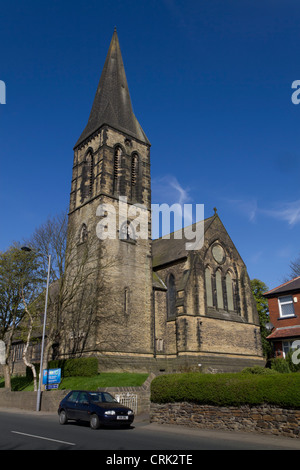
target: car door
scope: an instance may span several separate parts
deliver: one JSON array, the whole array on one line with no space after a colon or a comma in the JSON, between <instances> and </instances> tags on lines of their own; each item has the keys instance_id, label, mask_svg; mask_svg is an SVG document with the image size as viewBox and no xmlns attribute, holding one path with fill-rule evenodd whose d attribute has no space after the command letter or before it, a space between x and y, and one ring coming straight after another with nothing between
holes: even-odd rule
<instances>
[{"instance_id":1,"label":"car door","mask_svg":"<svg viewBox=\"0 0 300 470\"><path fill-rule=\"evenodd\" d=\"M77 401L79 393L78 391L72 391L66 400L65 407L67 413L67 417L70 419L76 419L76 413Z\"/></svg>"},{"instance_id":2,"label":"car door","mask_svg":"<svg viewBox=\"0 0 300 470\"><path fill-rule=\"evenodd\" d=\"M89 400L88 393L84 392L80 392L76 402L76 410L75 412L76 416L75 420L76 419L84 421L88 421L90 417L89 410L90 412L90 405Z\"/></svg>"}]
</instances>

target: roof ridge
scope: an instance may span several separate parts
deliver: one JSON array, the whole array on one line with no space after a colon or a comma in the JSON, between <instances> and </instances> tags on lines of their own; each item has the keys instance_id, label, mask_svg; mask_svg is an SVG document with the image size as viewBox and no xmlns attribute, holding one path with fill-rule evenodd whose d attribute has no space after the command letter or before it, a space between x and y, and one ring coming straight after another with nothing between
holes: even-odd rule
<instances>
[{"instance_id":1,"label":"roof ridge","mask_svg":"<svg viewBox=\"0 0 300 470\"><path fill-rule=\"evenodd\" d=\"M272 289L264 293L264 295L268 294L288 284L300 278L300 276L296 276L296 277Z\"/></svg>"},{"instance_id":2,"label":"roof ridge","mask_svg":"<svg viewBox=\"0 0 300 470\"><path fill-rule=\"evenodd\" d=\"M155 241L162 240L166 239L167 240L170 238L166 238L174 234L183 230L188 229L195 226L195 225L199 223L203 223L209 221L210 219L214 219L217 215L218 214L215 214L211 216L199 221L193 223L187 226L177 230L164 235L158 238L152 240L153 242ZM207 229L206 227L205 230Z\"/></svg>"}]
</instances>

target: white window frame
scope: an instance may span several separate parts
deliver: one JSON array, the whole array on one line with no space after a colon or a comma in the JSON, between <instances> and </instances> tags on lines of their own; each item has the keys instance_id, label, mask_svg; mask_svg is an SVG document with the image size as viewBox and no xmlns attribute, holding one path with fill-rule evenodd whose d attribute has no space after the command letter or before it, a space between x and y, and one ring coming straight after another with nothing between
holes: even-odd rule
<instances>
[{"instance_id":1,"label":"white window frame","mask_svg":"<svg viewBox=\"0 0 300 470\"><path fill-rule=\"evenodd\" d=\"M292 294L287 296L283 296L278 298L279 310L280 318L284 318L293 317L295 316L294 309L294 303ZM282 309L282 305L286 305L288 304L292 304L293 306L293 313L291 314L283 314ZM281 302L282 299L291 299L284 302Z\"/></svg>"}]
</instances>

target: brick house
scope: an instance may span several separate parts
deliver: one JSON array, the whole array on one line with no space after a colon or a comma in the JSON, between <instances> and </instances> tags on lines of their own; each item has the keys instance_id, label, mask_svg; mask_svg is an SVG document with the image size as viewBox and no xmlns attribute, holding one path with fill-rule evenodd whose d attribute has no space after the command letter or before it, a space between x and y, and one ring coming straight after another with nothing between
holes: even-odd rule
<instances>
[{"instance_id":1,"label":"brick house","mask_svg":"<svg viewBox=\"0 0 300 470\"><path fill-rule=\"evenodd\" d=\"M265 293L264 295L268 300L270 319L273 328L271 333L267 338L273 345L275 357L285 357L288 352L292 347L293 342L296 340L300 340L300 276L299 276Z\"/></svg>"}]
</instances>

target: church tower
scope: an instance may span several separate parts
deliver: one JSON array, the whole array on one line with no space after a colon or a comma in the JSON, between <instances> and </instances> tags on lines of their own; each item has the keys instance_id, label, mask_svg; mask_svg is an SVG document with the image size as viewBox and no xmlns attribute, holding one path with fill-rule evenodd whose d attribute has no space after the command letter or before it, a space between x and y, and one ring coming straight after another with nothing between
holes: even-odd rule
<instances>
[{"instance_id":1,"label":"church tower","mask_svg":"<svg viewBox=\"0 0 300 470\"><path fill-rule=\"evenodd\" d=\"M97 326L88 342L88 353L101 356L102 365L115 363L126 369L126 364L143 364L153 357L151 230L150 144L133 111L118 38L115 29L110 45L87 124L74 147L74 158L69 211L69 228L76 237L76 249L78 253L87 242L92 242L96 248L90 256L89 263L96 265L103 282L99 291Z\"/></svg>"}]
</instances>

